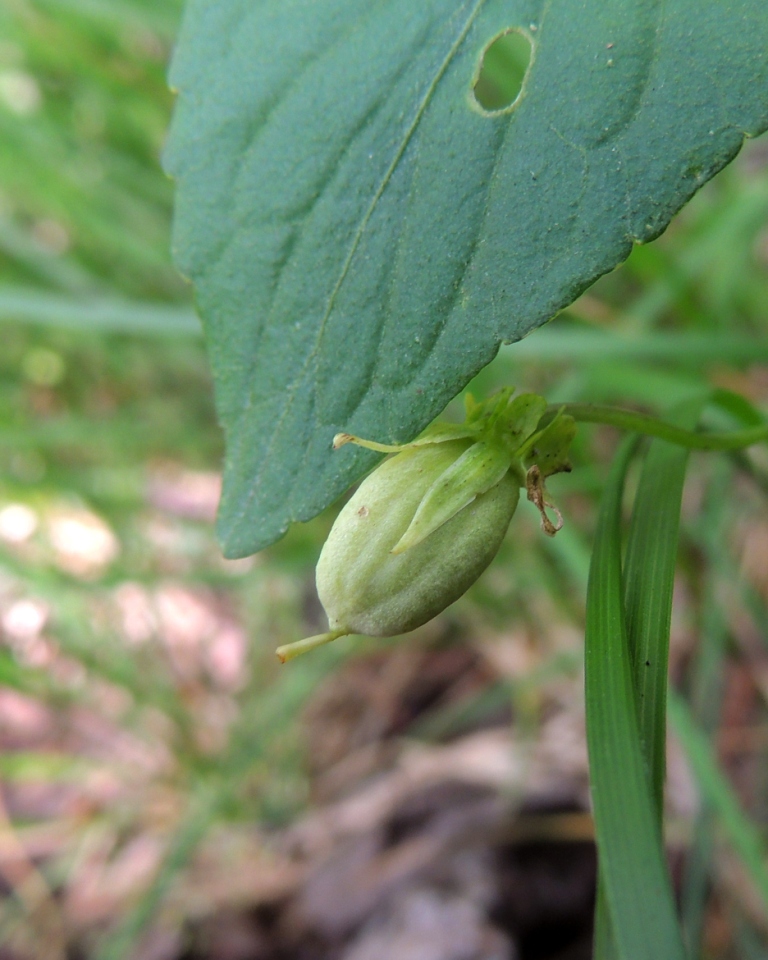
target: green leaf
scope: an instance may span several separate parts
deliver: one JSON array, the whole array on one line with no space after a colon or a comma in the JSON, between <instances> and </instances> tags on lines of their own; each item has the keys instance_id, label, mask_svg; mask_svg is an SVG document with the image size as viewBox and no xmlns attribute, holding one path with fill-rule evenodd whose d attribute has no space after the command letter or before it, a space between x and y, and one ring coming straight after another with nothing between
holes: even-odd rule
<instances>
[{"instance_id":1,"label":"green leaf","mask_svg":"<svg viewBox=\"0 0 768 960\"><path fill-rule=\"evenodd\" d=\"M662 820L666 746L666 709L669 641L682 494L689 450L656 439L651 444L645 459L635 500L624 568L625 612L641 738L659 824ZM704 397L682 404L671 419L680 426L694 429L704 404Z\"/></svg>"},{"instance_id":2,"label":"green leaf","mask_svg":"<svg viewBox=\"0 0 768 960\"><path fill-rule=\"evenodd\" d=\"M653 800L642 749L632 669L632 655L626 628L622 581L620 520L624 477L633 448L632 439L621 447L604 494L593 549L588 588L585 642L586 709L591 788L601 876L600 899L605 901L613 935L609 931L605 910L598 910L597 943L607 956L614 956L613 943L624 960L683 960L685 955L676 918L675 904L664 856L656 806Z\"/></svg>"},{"instance_id":3,"label":"green leaf","mask_svg":"<svg viewBox=\"0 0 768 960\"><path fill-rule=\"evenodd\" d=\"M666 745L666 709L669 639L682 492L689 451L656 439L650 445L645 458L634 504L623 575L626 630L639 732L659 837L663 836L663 798ZM611 960L617 953L604 879L599 880L595 927L595 960ZM673 419L682 426L694 428L703 405L703 398L695 398L680 406Z\"/></svg>"},{"instance_id":4,"label":"green leaf","mask_svg":"<svg viewBox=\"0 0 768 960\"><path fill-rule=\"evenodd\" d=\"M0 286L0 321L19 321L84 332L102 331L137 335L198 337L201 332L200 324L193 310L160 303L138 303L115 298L93 297L79 299L4 285Z\"/></svg>"},{"instance_id":5,"label":"green leaf","mask_svg":"<svg viewBox=\"0 0 768 960\"><path fill-rule=\"evenodd\" d=\"M643 330L641 336L558 324L539 331L536 336L502 350L503 356L517 364L534 363L562 363L564 357L571 361L615 362L624 359L635 361L668 362L673 361L679 365L700 368L702 364L715 362L732 363L758 362L768 360L768 339L740 334L671 332L654 330Z\"/></svg>"},{"instance_id":6,"label":"green leaf","mask_svg":"<svg viewBox=\"0 0 768 960\"><path fill-rule=\"evenodd\" d=\"M596 894L596 903L593 942L593 960L621 960L617 945L614 937L605 888L605 883L602 875L599 875Z\"/></svg>"},{"instance_id":7,"label":"green leaf","mask_svg":"<svg viewBox=\"0 0 768 960\"><path fill-rule=\"evenodd\" d=\"M408 440L419 432L495 353L501 342L521 339L627 256L633 244L656 237L690 196L737 153L744 139L768 127L768 6L761 0L702 5L694 0L423 0L282 0L190 0L171 77L180 94L167 155L167 168L178 180L174 252L181 269L194 281L212 358L218 407L228 444L219 530L227 556L242 556L273 542L292 520L307 520L338 496L376 460L371 452L349 448L333 454L330 440L340 430L386 442ZM518 98L507 110L484 112L472 96L484 50L510 27L531 39L533 55Z\"/></svg>"}]
</instances>

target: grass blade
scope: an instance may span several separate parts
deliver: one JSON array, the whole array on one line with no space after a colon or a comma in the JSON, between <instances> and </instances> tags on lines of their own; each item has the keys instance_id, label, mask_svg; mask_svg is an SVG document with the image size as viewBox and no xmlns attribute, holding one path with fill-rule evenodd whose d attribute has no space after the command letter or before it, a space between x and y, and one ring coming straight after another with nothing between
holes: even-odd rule
<instances>
[{"instance_id":1,"label":"grass blade","mask_svg":"<svg viewBox=\"0 0 768 960\"><path fill-rule=\"evenodd\" d=\"M587 733L593 806L601 872L614 935L620 956L628 960L681 960L685 957L655 809L650 791L641 744L623 602L620 524L624 476L634 448L634 440L626 441L617 456L604 494L595 538L587 597L585 666Z\"/></svg>"},{"instance_id":2,"label":"grass blade","mask_svg":"<svg viewBox=\"0 0 768 960\"><path fill-rule=\"evenodd\" d=\"M161 303L132 302L114 298L99 298L79 299L3 285L0 285L0 321L19 321L87 332L111 332L144 335L202 337L202 327L193 309Z\"/></svg>"},{"instance_id":3,"label":"grass blade","mask_svg":"<svg viewBox=\"0 0 768 960\"><path fill-rule=\"evenodd\" d=\"M689 451L659 440L651 443L645 459L635 500L626 553L624 576L626 626L631 655L640 733L651 782L651 788L660 828L662 819L666 740L666 709L669 639L682 493ZM703 405L703 397L684 404L670 420L683 428L694 429Z\"/></svg>"},{"instance_id":4,"label":"grass blade","mask_svg":"<svg viewBox=\"0 0 768 960\"><path fill-rule=\"evenodd\" d=\"M703 551L705 559L705 578L702 585L703 607L698 625L700 638L696 657L688 681L688 701L697 725L713 739L720 724L724 687L724 671L728 642L728 628L718 601L718 582L729 559L723 556L723 545L727 540L733 516L730 494L734 484L733 468L723 457L708 485L706 500L693 532L697 546ZM691 957L699 957L702 952L707 909L710 892L710 875L715 849L716 818L706 801L702 803L696 818L682 878L681 913L684 936ZM752 408L748 405L747 415L749 424L753 416ZM716 390L711 401L720 406ZM743 407L740 397L737 407ZM737 415L743 420L743 411Z\"/></svg>"},{"instance_id":5,"label":"grass blade","mask_svg":"<svg viewBox=\"0 0 768 960\"><path fill-rule=\"evenodd\" d=\"M198 789L191 799L187 816L173 837L168 850L155 878L136 904L125 916L115 932L102 943L96 954L96 960L122 960L131 954L142 935L147 932L159 908L177 876L183 870L194 853L201 839L206 835L216 815L220 798L215 789L206 785Z\"/></svg>"},{"instance_id":6,"label":"grass blade","mask_svg":"<svg viewBox=\"0 0 768 960\"><path fill-rule=\"evenodd\" d=\"M593 957L597 960L620 960L620 956L614 935L606 894L605 883L602 873L598 877L593 943Z\"/></svg>"},{"instance_id":7,"label":"grass blade","mask_svg":"<svg viewBox=\"0 0 768 960\"><path fill-rule=\"evenodd\" d=\"M765 845L758 829L745 814L733 789L720 769L706 734L696 725L689 708L682 698L674 692L670 692L669 703L670 720L677 736L683 747L705 801L713 811L729 844L740 859L751 880L768 908L768 874Z\"/></svg>"},{"instance_id":8,"label":"grass blade","mask_svg":"<svg viewBox=\"0 0 768 960\"><path fill-rule=\"evenodd\" d=\"M661 441L653 441L646 456L635 501L627 549L624 580L627 635L631 654L640 733L660 834L662 830L663 790L665 768L666 710L669 635L681 497L689 451ZM598 894L595 922L595 956L607 960L617 954L602 882ZM671 420L684 427L694 428L703 403L698 399L687 402Z\"/></svg>"},{"instance_id":9,"label":"grass blade","mask_svg":"<svg viewBox=\"0 0 768 960\"><path fill-rule=\"evenodd\" d=\"M500 354L516 364L535 362L552 362L561 364L566 356L572 362L584 362L609 361L621 358L632 360L670 361L681 366L695 367L701 364L722 362L739 363L756 362L768 358L768 340L735 334L669 332L653 330L640 336L615 333L570 325L538 329L535 336L502 348Z\"/></svg>"}]
</instances>

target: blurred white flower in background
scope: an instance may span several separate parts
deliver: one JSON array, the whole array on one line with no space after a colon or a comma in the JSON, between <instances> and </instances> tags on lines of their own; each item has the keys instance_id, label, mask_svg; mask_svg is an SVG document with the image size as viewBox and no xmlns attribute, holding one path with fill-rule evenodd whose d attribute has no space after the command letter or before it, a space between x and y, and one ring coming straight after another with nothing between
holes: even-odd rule
<instances>
[{"instance_id":1,"label":"blurred white flower in background","mask_svg":"<svg viewBox=\"0 0 768 960\"><path fill-rule=\"evenodd\" d=\"M82 508L60 509L51 514L48 520L48 530L56 564L64 571L78 577L89 578L97 576L118 556L120 548L118 540L105 521L93 513Z\"/></svg>"},{"instance_id":2,"label":"blurred white flower in background","mask_svg":"<svg viewBox=\"0 0 768 960\"><path fill-rule=\"evenodd\" d=\"M37 636L41 633L47 621L49 614L48 606L39 600L24 598L13 603L2 613L2 627L7 636L15 640L27 640Z\"/></svg>"},{"instance_id":3,"label":"blurred white flower in background","mask_svg":"<svg viewBox=\"0 0 768 960\"><path fill-rule=\"evenodd\" d=\"M11 503L0 509L0 539L15 544L26 542L36 531L38 527L38 519L35 511L26 505L15 503Z\"/></svg>"}]
</instances>

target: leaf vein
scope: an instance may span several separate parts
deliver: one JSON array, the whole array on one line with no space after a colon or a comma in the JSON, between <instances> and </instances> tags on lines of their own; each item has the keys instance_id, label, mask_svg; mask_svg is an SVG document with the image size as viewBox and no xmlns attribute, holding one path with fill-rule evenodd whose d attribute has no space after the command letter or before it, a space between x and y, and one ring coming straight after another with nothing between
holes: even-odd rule
<instances>
[{"instance_id":1,"label":"leaf vein","mask_svg":"<svg viewBox=\"0 0 768 960\"><path fill-rule=\"evenodd\" d=\"M357 249L370 219L407 148L441 79L453 60L487 0L477 0L429 85L403 138L356 232L339 277L332 290L316 336L314 345L297 376L288 387L282 412L273 429L262 455L259 469L250 486L249 492L241 502L240 508L232 518L232 526L240 521L246 513L259 488L261 478L275 442L296 398L299 386L305 381L310 368L317 357L324 330L340 289L347 275Z\"/></svg>"}]
</instances>

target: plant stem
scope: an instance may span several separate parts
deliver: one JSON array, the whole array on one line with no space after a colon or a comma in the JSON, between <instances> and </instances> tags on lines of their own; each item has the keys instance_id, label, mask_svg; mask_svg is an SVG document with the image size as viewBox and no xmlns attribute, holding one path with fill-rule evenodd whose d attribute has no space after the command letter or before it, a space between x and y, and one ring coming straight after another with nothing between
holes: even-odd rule
<instances>
[{"instance_id":1,"label":"plant stem","mask_svg":"<svg viewBox=\"0 0 768 960\"><path fill-rule=\"evenodd\" d=\"M311 650L331 642L341 637L349 635L349 631L343 630L339 630L313 636L288 644L281 646L276 650L276 654L279 660L284 663Z\"/></svg>"},{"instance_id":2,"label":"plant stem","mask_svg":"<svg viewBox=\"0 0 768 960\"><path fill-rule=\"evenodd\" d=\"M762 441L768 441L768 423L745 429L723 433L705 433L688 431L648 415L625 409L606 405L571 403L552 405L547 408L546 415L554 416L561 411L580 422L600 423L659 438L690 449L709 450L737 450Z\"/></svg>"}]
</instances>

